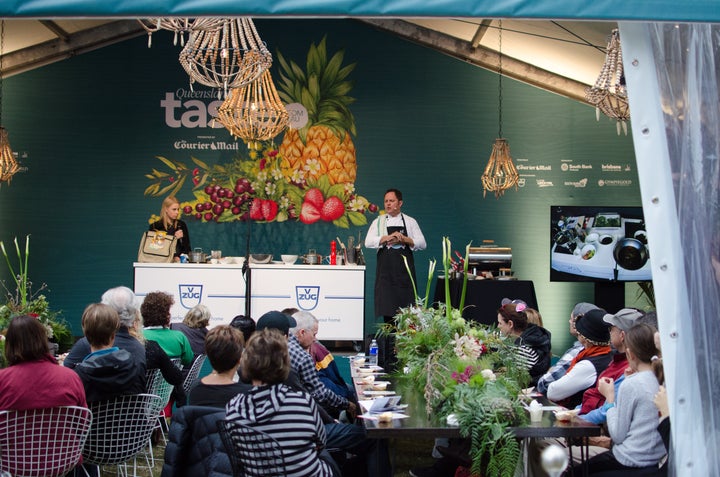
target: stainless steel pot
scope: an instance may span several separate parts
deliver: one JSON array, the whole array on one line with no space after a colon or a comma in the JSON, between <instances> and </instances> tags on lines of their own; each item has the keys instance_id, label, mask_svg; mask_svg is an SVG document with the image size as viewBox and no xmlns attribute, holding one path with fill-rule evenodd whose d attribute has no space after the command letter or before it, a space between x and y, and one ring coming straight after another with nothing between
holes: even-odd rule
<instances>
[{"instance_id":1,"label":"stainless steel pot","mask_svg":"<svg viewBox=\"0 0 720 477\"><path fill-rule=\"evenodd\" d=\"M318 254L309 254L302 256L303 264L314 265L321 264L322 262L322 256Z\"/></svg>"},{"instance_id":2,"label":"stainless steel pot","mask_svg":"<svg viewBox=\"0 0 720 477\"><path fill-rule=\"evenodd\" d=\"M646 246L639 240L634 238L624 238L617 242L613 251L613 255L618 265L628 270L637 270L643 267L648 260L649 256Z\"/></svg>"},{"instance_id":3,"label":"stainless steel pot","mask_svg":"<svg viewBox=\"0 0 720 477\"><path fill-rule=\"evenodd\" d=\"M188 258L189 262L194 263L205 263L207 260L207 255L203 252L201 248L197 248L190 252Z\"/></svg>"}]
</instances>

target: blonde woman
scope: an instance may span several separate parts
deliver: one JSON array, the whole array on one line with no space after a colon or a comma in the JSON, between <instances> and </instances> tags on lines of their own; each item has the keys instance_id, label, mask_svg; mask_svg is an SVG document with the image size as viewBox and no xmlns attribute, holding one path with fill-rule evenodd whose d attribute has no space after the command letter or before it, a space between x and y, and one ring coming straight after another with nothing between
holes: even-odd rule
<instances>
[{"instance_id":1,"label":"blonde woman","mask_svg":"<svg viewBox=\"0 0 720 477\"><path fill-rule=\"evenodd\" d=\"M205 338L208 332L208 326L212 316L208 306L199 304L188 311L181 323L172 323L170 327L174 330L180 331L187 337L195 357L205 353Z\"/></svg>"},{"instance_id":2,"label":"blonde woman","mask_svg":"<svg viewBox=\"0 0 720 477\"><path fill-rule=\"evenodd\" d=\"M149 230L154 231L163 231L170 235L174 235L177 239L175 255L175 261L179 261L180 254L189 254L191 250L190 237L186 223L179 219L180 213L180 204L177 198L173 196L168 196L163 201L160 213L160 220L154 222L149 226Z\"/></svg>"}]
</instances>

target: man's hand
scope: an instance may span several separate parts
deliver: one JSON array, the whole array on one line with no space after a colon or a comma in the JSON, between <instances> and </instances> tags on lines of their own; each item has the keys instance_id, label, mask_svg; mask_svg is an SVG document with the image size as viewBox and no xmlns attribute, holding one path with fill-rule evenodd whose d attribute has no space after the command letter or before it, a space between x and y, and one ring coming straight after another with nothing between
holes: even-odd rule
<instances>
[{"instance_id":1,"label":"man's hand","mask_svg":"<svg viewBox=\"0 0 720 477\"><path fill-rule=\"evenodd\" d=\"M353 419L355 419L357 415L357 409L356 405L352 402L349 402L348 405L347 410L347 414Z\"/></svg>"}]
</instances>

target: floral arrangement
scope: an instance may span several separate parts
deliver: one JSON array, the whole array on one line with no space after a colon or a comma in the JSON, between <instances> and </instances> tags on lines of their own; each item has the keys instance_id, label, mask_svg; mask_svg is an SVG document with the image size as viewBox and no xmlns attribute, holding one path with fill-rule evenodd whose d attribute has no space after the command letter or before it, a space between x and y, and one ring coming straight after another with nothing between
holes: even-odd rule
<instances>
[{"instance_id":1,"label":"floral arrangement","mask_svg":"<svg viewBox=\"0 0 720 477\"><path fill-rule=\"evenodd\" d=\"M520 459L520 446L508 427L523 424L527 418L520 397L521 390L530 382L527 370L519 366L512 343L499 335L496 329L461 318L467 282L464 282L460 308L452 307L446 288L446 303L441 303L435 308L428 307L427 295L423 300L416 297L416 305L401 309L394 319L394 324L382 325L381 333L394 334L399 367L425 396L427 414L437 414L443 417L454 414L458 421L462 435L470 439L470 456L472 460L472 472L488 476L512 475ZM446 274L453 265L450 240L443 238L443 264ZM436 263L430 262L427 290L428 294ZM466 269L468 245L465 259L461 262Z\"/></svg>"},{"instance_id":2,"label":"floral arrangement","mask_svg":"<svg viewBox=\"0 0 720 477\"><path fill-rule=\"evenodd\" d=\"M57 343L62 353L71 347L73 343L73 338L70 328L57 311L52 311L46 297L39 292L47 288L44 283L34 292L28 275L29 255L29 236L26 236L25 247L23 255L16 237L14 244L18 262L17 268L12 265L4 243L0 240L0 247L15 285L15 289L12 293L3 281L1 283L6 293L6 303L0 306L0 365L4 366L4 333L13 317L20 315L27 315L36 317L45 327L49 338L52 342Z\"/></svg>"}]
</instances>

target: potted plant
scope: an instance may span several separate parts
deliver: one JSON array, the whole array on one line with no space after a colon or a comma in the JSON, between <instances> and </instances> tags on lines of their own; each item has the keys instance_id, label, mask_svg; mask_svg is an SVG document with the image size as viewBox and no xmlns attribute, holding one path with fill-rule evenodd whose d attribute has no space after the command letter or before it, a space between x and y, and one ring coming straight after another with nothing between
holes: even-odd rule
<instances>
[{"instance_id":1,"label":"potted plant","mask_svg":"<svg viewBox=\"0 0 720 477\"><path fill-rule=\"evenodd\" d=\"M46 297L39 293L48 287L43 283L34 293L32 289L32 283L29 279L28 271L29 257L29 234L25 242L24 254L15 238L14 243L18 264L14 267L6 249L4 242L0 241L0 248L7 264L11 276L14 282L14 292L9 288L4 281L0 282L5 291L6 301L0 308L0 349L0 364L4 367L4 334L12 318L19 315L28 315L36 317L45 326L50 342L56 344L59 352L67 351L73 345L73 337L69 326L60 316L59 312L51 310Z\"/></svg>"},{"instance_id":2,"label":"potted plant","mask_svg":"<svg viewBox=\"0 0 720 477\"><path fill-rule=\"evenodd\" d=\"M428 306L427 296L423 299L416 297L416 304L403 309L395 316L393 324L382 325L381 333L394 334L399 367L425 397L427 413L456 420L464 437L468 438L472 472L490 477L512 475L520 460L520 445L508 428L526 423L527 418L520 396L522 389L529 384L528 371L519 365L512 342L500 336L496 329L461 318L467 278L465 273L460 308L451 307L449 290L446 290L446 303L434 308ZM453 266L450 240L443 238L443 265L446 275ZM428 295L436 264L431 261L426 291ZM467 264L468 246L463 264Z\"/></svg>"}]
</instances>

